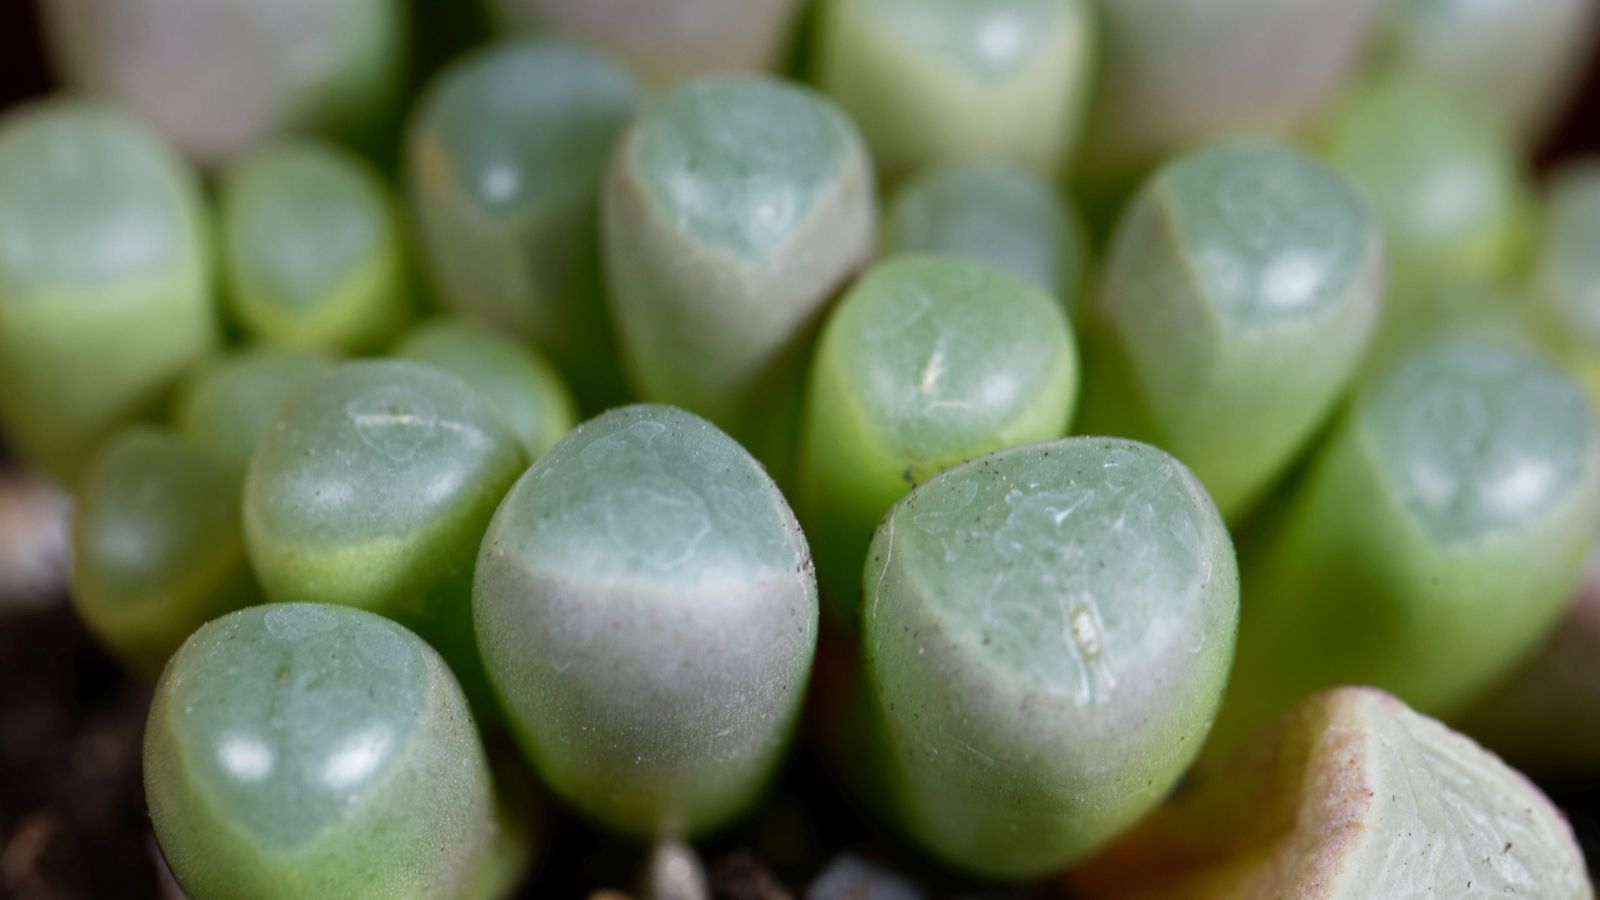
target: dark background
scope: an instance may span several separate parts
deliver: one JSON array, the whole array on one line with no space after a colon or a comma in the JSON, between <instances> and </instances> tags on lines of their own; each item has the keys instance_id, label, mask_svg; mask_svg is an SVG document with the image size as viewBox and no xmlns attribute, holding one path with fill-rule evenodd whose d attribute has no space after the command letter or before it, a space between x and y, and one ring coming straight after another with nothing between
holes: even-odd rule
<instances>
[{"instance_id":1,"label":"dark background","mask_svg":"<svg viewBox=\"0 0 1600 900\"><path fill-rule=\"evenodd\" d=\"M35 609L0 611L0 900L65 900L160 897L159 855L150 839L139 782L139 753L147 691L124 677L97 649L63 600ZM951 884L885 835L875 833L838 801L826 779L801 755L754 820L703 849L715 897L758 899L794 896L826 863L851 850L884 860L924 884ZM629 888L641 863L636 849L606 841L574 821L547 822L548 837L539 849L537 885L524 896L581 897L599 888ZM33 0L0 0L0 114L17 102L50 91L54 83L41 51ZM1534 159L1540 171L1600 151L1600 52L1592 52L1580 89ZM1600 861L1600 785L1542 785L1568 813L1592 863ZM472 35L423 31L420 68L472 40ZM970 887L940 890L987 897L1031 896L1040 889L1001 894ZM4 489L6 451L0 442L0 490Z\"/></svg>"}]
</instances>

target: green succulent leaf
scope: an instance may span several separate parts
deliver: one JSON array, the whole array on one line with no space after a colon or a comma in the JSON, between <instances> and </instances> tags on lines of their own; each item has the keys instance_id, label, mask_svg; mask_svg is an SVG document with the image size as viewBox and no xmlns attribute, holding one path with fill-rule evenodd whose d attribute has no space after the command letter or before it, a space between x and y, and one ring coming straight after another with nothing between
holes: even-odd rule
<instances>
[{"instance_id":1,"label":"green succulent leaf","mask_svg":"<svg viewBox=\"0 0 1600 900\"><path fill-rule=\"evenodd\" d=\"M1388 690L1427 714L1454 714L1505 675L1555 624L1576 587L1600 522L1600 428L1581 388L1551 364L1530 351L1494 342L1451 340L1430 343L1398 359L1365 387L1281 509L1241 556L1247 591L1236 671L1217 728L1218 750L1227 748L1305 695L1340 684L1368 684Z\"/></svg>"},{"instance_id":2,"label":"green succulent leaf","mask_svg":"<svg viewBox=\"0 0 1600 900\"><path fill-rule=\"evenodd\" d=\"M1354 377L1382 316L1384 253L1381 229L1355 186L1333 169L1299 152L1267 143L1225 142L1193 151L1161 169L1133 201L1116 228L1095 301L1085 316L1087 386L1079 431L1125 435L1161 445L1192 468L1230 520L1242 514L1276 481L1332 411Z\"/></svg>"},{"instance_id":3,"label":"green succulent leaf","mask_svg":"<svg viewBox=\"0 0 1600 900\"><path fill-rule=\"evenodd\" d=\"M891 819L946 863L989 877L1018 878L1044 875L1093 851L1151 810L1174 785L1203 743L1228 675L1238 614L1238 580L1230 537L1200 483L1176 460L1149 445L1111 438L1067 438L989 454L947 470L910 493L891 510L876 534L865 572L862 650L869 740L854 752L882 773L878 799Z\"/></svg>"},{"instance_id":4,"label":"green succulent leaf","mask_svg":"<svg viewBox=\"0 0 1600 900\"><path fill-rule=\"evenodd\" d=\"M816 589L805 541L782 495L750 455L708 422L679 409L646 405L617 409L580 426L534 464L503 502L483 542L472 603L485 665L525 752L556 793L585 814L625 832L660 838L690 837L722 823L750 807L780 760L803 698L815 645L818 615Z\"/></svg>"},{"instance_id":5,"label":"green succulent leaf","mask_svg":"<svg viewBox=\"0 0 1600 900\"><path fill-rule=\"evenodd\" d=\"M88 469L78 494L73 519L72 597L76 610L99 638L142 675L153 678L190 633L203 624L227 612L258 602L261 596L247 562L239 522L241 470L216 459L206 451L166 433L139 425L118 435L105 446Z\"/></svg>"},{"instance_id":6,"label":"green succulent leaf","mask_svg":"<svg viewBox=\"0 0 1600 900\"><path fill-rule=\"evenodd\" d=\"M79 100L56 99L17 109L0 120L0 417L12 446L29 461L62 481L73 481L101 441L125 421L148 411L186 368L209 352L219 337L209 286L210 264L205 241L206 222L196 177L145 125L111 108Z\"/></svg>"},{"instance_id":7,"label":"green succulent leaf","mask_svg":"<svg viewBox=\"0 0 1600 900\"><path fill-rule=\"evenodd\" d=\"M619 63L590 49L556 40L508 39L478 50L444 69L424 91L407 138L408 195L432 281L446 307L481 316L535 341L565 372L587 406L608 404L622 394L600 282L597 197L607 158L639 102L639 87Z\"/></svg>"},{"instance_id":8,"label":"green succulent leaf","mask_svg":"<svg viewBox=\"0 0 1600 900\"><path fill-rule=\"evenodd\" d=\"M194 900L368 898L466 898L478 870L487 864L497 831L489 766L461 689L441 658L413 633L379 616L356 609L296 603L264 605L231 614L200 629L173 658L157 687L145 736L144 783L157 838L179 882Z\"/></svg>"},{"instance_id":9,"label":"green succulent leaf","mask_svg":"<svg viewBox=\"0 0 1600 900\"><path fill-rule=\"evenodd\" d=\"M1326 150L1329 160L1361 187L1385 230L1392 272L1387 330L1405 332L1410 328L1407 316L1413 296L1452 281L1490 280L1508 274L1517 259L1525 201L1523 179L1508 133L1465 99L1420 79L1397 76L1376 81L1354 94L1329 125Z\"/></svg>"},{"instance_id":10,"label":"green succulent leaf","mask_svg":"<svg viewBox=\"0 0 1600 900\"><path fill-rule=\"evenodd\" d=\"M860 125L886 178L894 178L925 165L1002 158L1049 177L1063 171L1074 148L1094 66L1094 30L1090 5L1086 0L1002 0L979 4L958 0L823 0L816 18L812 67L820 88L836 99Z\"/></svg>"},{"instance_id":11,"label":"green succulent leaf","mask_svg":"<svg viewBox=\"0 0 1600 900\"><path fill-rule=\"evenodd\" d=\"M304 382L326 373L333 366L333 359L316 352L267 346L256 346L210 360L192 372L179 388L171 416L174 431L185 440L243 474L259 442L283 405Z\"/></svg>"},{"instance_id":12,"label":"green succulent leaf","mask_svg":"<svg viewBox=\"0 0 1600 900\"><path fill-rule=\"evenodd\" d=\"M384 181L361 160L331 145L304 141L273 145L244 159L224 173L221 200L221 221L228 296L235 317L246 332L268 342L299 348L329 348L351 353L369 352L387 345L412 316L413 306L399 212Z\"/></svg>"},{"instance_id":13,"label":"green succulent leaf","mask_svg":"<svg viewBox=\"0 0 1600 900\"><path fill-rule=\"evenodd\" d=\"M1171 0L1105 0L1098 4L1103 21L1103 66L1087 146L1084 175L1098 182L1136 174L1165 155L1202 140L1237 131L1281 131L1307 122L1336 97L1360 64L1384 0L1216 0L1176 3Z\"/></svg>"},{"instance_id":14,"label":"green succulent leaf","mask_svg":"<svg viewBox=\"0 0 1600 900\"><path fill-rule=\"evenodd\" d=\"M849 119L827 99L808 89L763 77L723 77L695 80L663 96L626 133L607 178L603 215L611 307L632 381L642 399L679 405L708 418L761 452L759 436L774 419L785 418L795 401L805 342L836 291L871 257L875 226L873 175L864 146Z\"/></svg>"},{"instance_id":15,"label":"green succulent leaf","mask_svg":"<svg viewBox=\"0 0 1600 900\"><path fill-rule=\"evenodd\" d=\"M1538 139L1569 93L1595 30L1597 5L1591 0L1385 0L1384 56L1386 65L1441 84L1478 105L1524 140Z\"/></svg>"},{"instance_id":16,"label":"green succulent leaf","mask_svg":"<svg viewBox=\"0 0 1600 900\"><path fill-rule=\"evenodd\" d=\"M490 402L460 379L418 362L384 360L346 363L303 385L280 410L253 456L245 484L243 519L249 557L268 597L277 602L302 601L356 606L400 621L435 645L448 661L482 715L494 710L472 629L469 599L478 544L497 505L527 465L519 441Z\"/></svg>"}]
</instances>

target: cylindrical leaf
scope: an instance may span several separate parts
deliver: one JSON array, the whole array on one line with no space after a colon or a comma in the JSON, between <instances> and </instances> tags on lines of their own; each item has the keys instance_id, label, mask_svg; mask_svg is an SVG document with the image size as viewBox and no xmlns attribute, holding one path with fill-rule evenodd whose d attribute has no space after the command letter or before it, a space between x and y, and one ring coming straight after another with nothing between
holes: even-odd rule
<instances>
[{"instance_id":1,"label":"cylindrical leaf","mask_svg":"<svg viewBox=\"0 0 1600 900\"><path fill-rule=\"evenodd\" d=\"M144 739L144 784L156 833L168 863L193 900L245 897L296 900L407 898L463 898L488 857L496 829L489 768L461 689L439 656L413 634L384 618L355 609L296 603L267 605L238 612L203 627L179 650L157 687Z\"/></svg>"},{"instance_id":2,"label":"cylindrical leaf","mask_svg":"<svg viewBox=\"0 0 1600 900\"><path fill-rule=\"evenodd\" d=\"M1104 21L1103 69L1088 137L1087 169L1098 179L1135 173L1178 147L1240 129L1280 130L1302 124L1336 96L1362 57L1382 0L1103 0L1098 5Z\"/></svg>"},{"instance_id":3,"label":"cylindrical leaf","mask_svg":"<svg viewBox=\"0 0 1600 900\"><path fill-rule=\"evenodd\" d=\"M858 122L885 176L894 178L925 165L998 158L1025 166L1046 177L1061 173L1075 144L1093 70L1095 33L1088 0L991 0L982 4L963 0L821 0L814 38L814 73L820 87L836 99Z\"/></svg>"},{"instance_id":4,"label":"cylindrical leaf","mask_svg":"<svg viewBox=\"0 0 1600 900\"><path fill-rule=\"evenodd\" d=\"M1333 164L1361 186L1386 231L1392 274L1387 331L1408 331L1409 297L1448 282L1495 278L1506 274L1515 260L1524 200L1521 176L1508 134L1465 100L1421 81L1397 77L1377 81L1356 94L1328 127L1327 154Z\"/></svg>"},{"instance_id":5,"label":"cylindrical leaf","mask_svg":"<svg viewBox=\"0 0 1600 900\"><path fill-rule=\"evenodd\" d=\"M1457 720L1461 729L1510 762L1538 776L1591 779L1600 773L1600 718L1592 714L1600 705L1600 558L1593 558L1571 607L1543 645L1528 657L1522 666Z\"/></svg>"},{"instance_id":6,"label":"cylindrical leaf","mask_svg":"<svg viewBox=\"0 0 1600 900\"><path fill-rule=\"evenodd\" d=\"M298 142L276 145L251 156L224 174L221 204L225 272L231 309L244 331L269 342L292 347L327 347L349 352L370 352L386 346L412 315L413 300L398 210L381 178L358 159L330 145Z\"/></svg>"},{"instance_id":7,"label":"cylindrical leaf","mask_svg":"<svg viewBox=\"0 0 1600 900\"><path fill-rule=\"evenodd\" d=\"M1246 592L1238 662L1217 728L1218 750L1232 745L1305 696L1336 684L1368 684L1391 691L1425 714L1446 715L1458 711L1505 675L1554 625L1572 594L1600 524L1600 428L1581 389L1552 365L1527 351L1486 341L1434 342L1400 358L1366 386L1283 508L1242 555Z\"/></svg>"},{"instance_id":8,"label":"cylindrical leaf","mask_svg":"<svg viewBox=\"0 0 1600 900\"><path fill-rule=\"evenodd\" d=\"M1385 0L1387 25L1385 45L1389 65L1433 80L1468 98L1526 140L1537 139L1564 102L1594 37L1598 5L1592 0Z\"/></svg>"},{"instance_id":9,"label":"cylindrical leaf","mask_svg":"<svg viewBox=\"0 0 1600 900\"><path fill-rule=\"evenodd\" d=\"M785 391L800 365L805 339L836 291L871 256L875 224L873 176L865 148L850 121L820 94L772 79L747 77L699 79L662 97L627 133L608 176L604 199L605 253L612 310L634 386L644 399L679 405L705 416L744 440L762 427L748 420L776 416L785 405L774 396Z\"/></svg>"},{"instance_id":10,"label":"cylindrical leaf","mask_svg":"<svg viewBox=\"0 0 1600 900\"><path fill-rule=\"evenodd\" d=\"M414 329L396 345L393 355L426 363L461 378L488 399L519 438L528 459L534 461L577 424L574 402L560 374L539 354L482 323L468 318L442 318Z\"/></svg>"},{"instance_id":11,"label":"cylindrical leaf","mask_svg":"<svg viewBox=\"0 0 1600 900\"><path fill-rule=\"evenodd\" d=\"M170 656L197 627L225 613L258 602L261 597L246 559L239 519L242 471L175 437L138 426L111 440L87 471L74 509L72 599L79 614L100 639L142 674L154 678Z\"/></svg>"},{"instance_id":12,"label":"cylindrical leaf","mask_svg":"<svg viewBox=\"0 0 1600 900\"><path fill-rule=\"evenodd\" d=\"M860 750L883 773L879 791L893 820L950 864L994 878L1045 875L1092 851L1151 810L1175 783L1203 743L1228 675L1238 615L1238 582L1232 546L1222 520L1197 480L1176 460L1149 445L1109 438L1068 438L990 454L948 470L910 493L890 512L876 534L864 576L863 642L864 688L877 739Z\"/></svg>"},{"instance_id":13,"label":"cylindrical leaf","mask_svg":"<svg viewBox=\"0 0 1600 900\"><path fill-rule=\"evenodd\" d=\"M1080 432L1124 435L1156 443L1190 465L1227 517L1236 518L1273 484L1332 410L1352 379L1380 320L1384 281L1382 232L1356 188L1335 171L1306 155L1270 144L1223 143L1188 154L1161 170L1136 198L1117 228L1093 306L1085 316L1086 388Z\"/></svg>"},{"instance_id":14,"label":"cylindrical leaf","mask_svg":"<svg viewBox=\"0 0 1600 900\"><path fill-rule=\"evenodd\" d=\"M255 449L283 405L304 382L327 372L333 363L329 358L313 352L258 346L212 360L192 372L179 389L172 413L172 425L179 436L243 474Z\"/></svg>"},{"instance_id":15,"label":"cylindrical leaf","mask_svg":"<svg viewBox=\"0 0 1600 900\"><path fill-rule=\"evenodd\" d=\"M474 53L444 70L424 94L408 135L408 193L432 279L443 302L451 308L485 317L537 342L566 373L587 405L605 405L622 394L600 284L597 193L615 140L634 113L639 91L629 74L613 60L578 46L555 41L509 40Z\"/></svg>"},{"instance_id":16,"label":"cylindrical leaf","mask_svg":"<svg viewBox=\"0 0 1600 900\"><path fill-rule=\"evenodd\" d=\"M779 761L804 694L815 645L818 615L815 583L804 539L782 495L750 455L706 421L671 407L631 405L583 424L535 463L502 504L483 542L473 604L485 665L524 750L548 783L569 803L613 828L654 837L690 837L741 813L753 802Z\"/></svg>"},{"instance_id":17,"label":"cylindrical leaf","mask_svg":"<svg viewBox=\"0 0 1600 900\"><path fill-rule=\"evenodd\" d=\"M1540 240L1534 262L1532 294L1533 324L1537 332L1580 378L1594 399L1600 404L1600 251L1600 165L1592 162L1564 171L1554 179L1547 192Z\"/></svg>"},{"instance_id":18,"label":"cylindrical leaf","mask_svg":"<svg viewBox=\"0 0 1600 900\"><path fill-rule=\"evenodd\" d=\"M102 106L57 99L15 111L0 121L0 415L11 446L29 461L64 481L73 479L104 437L123 421L149 408L186 367L206 354L218 338L200 193L192 173L142 124Z\"/></svg>"}]
</instances>

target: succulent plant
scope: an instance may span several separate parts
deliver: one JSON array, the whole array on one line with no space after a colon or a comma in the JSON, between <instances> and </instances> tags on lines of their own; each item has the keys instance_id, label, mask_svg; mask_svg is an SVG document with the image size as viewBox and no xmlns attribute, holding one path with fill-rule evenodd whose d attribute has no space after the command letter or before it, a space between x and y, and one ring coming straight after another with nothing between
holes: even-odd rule
<instances>
[{"instance_id":1,"label":"succulent plant","mask_svg":"<svg viewBox=\"0 0 1600 900\"><path fill-rule=\"evenodd\" d=\"M738 815L754 801L779 760L798 713L813 656L818 616L816 589L804 538L780 492L747 452L705 420L671 407L644 405L613 410L580 426L534 464L505 499L483 539L472 603L484 662L523 749L548 784L571 805L616 830L663 838L691 837Z\"/></svg>"},{"instance_id":2,"label":"succulent plant","mask_svg":"<svg viewBox=\"0 0 1600 900\"><path fill-rule=\"evenodd\" d=\"M1084 313L1086 388L1078 430L1139 438L1166 448L1193 469L1225 515L1236 519L1273 485L1322 424L1353 379L1380 320L1385 279L1382 231L1354 185L1329 167L1296 151L1266 143L1226 142L1193 151L1162 168L1137 195L1117 226L1092 306Z\"/></svg>"},{"instance_id":3,"label":"succulent plant","mask_svg":"<svg viewBox=\"0 0 1600 900\"><path fill-rule=\"evenodd\" d=\"M764 455L758 433L786 431L769 421L786 415L797 393L805 340L836 291L872 254L875 224L873 174L866 150L849 119L825 98L808 89L761 77L717 77L696 80L665 95L626 132L608 175L603 198L604 246L612 311L631 378L642 399L679 405L705 416Z\"/></svg>"},{"instance_id":4,"label":"succulent plant","mask_svg":"<svg viewBox=\"0 0 1600 900\"><path fill-rule=\"evenodd\" d=\"M224 266L232 312L246 333L283 346L333 348L347 352L370 352L386 346L413 315L400 214L383 180L361 160L332 145L303 141L273 145L247 157L224 173L221 200Z\"/></svg>"},{"instance_id":5,"label":"succulent plant","mask_svg":"<svg viewBox=\"0 0 1600 900\"><path fill-rule=\"evenodd\" d=\"M453 309L483 316L537 342L567 374L585 405L604 405L621 394L621 377L612 361L611 339L600 282L597 197L607 158L638 103L639 89L625 68L599 53L560 41L512 39L479 50L446 68L426 89L410 126L407 145L408 193L432 279L444 304Z\"/></svg>"},{"instance_id":6,"label":"succulent plant","mask_svg":"<svg viewBox=\"0 0 1600 900\"><path fill-rule=\"evenodd\" d=\"M1065 433L1078 393L1078 359L1072 331L1059 304L1037 287L982 264L935 256L907 255L879 264L854 285L830 316L817 349L806 400L795 498L813 544L824 601L837 622L853 625L859 614L862 568L874 528L897 499L944 468L992 450L1059 437Z\"/></svg>"},{"instance_id":7,"label":"succulent plant","mask_svg":"<svg viewBox=\"0 0 1600 900\"><path fill-rule=\"evenodd\" d=\"M330 358L315 352L268 346L253 346L209 361L192 371L180 387L173 405L172 424L177 435L243 474L257 445L282 406L302 383L327 372L334 364Z\"/></svg>"},{"instance_id":8,"label":"succulent plant","mask_svg":"<svg viewBox=\"0 0 1600 900\"><path fill-rule=\"evenodd\" d=\"M1104 64L1086 144L1085 172L1097 180L1133 175L1174 150L1233 131L1263 129L1282 130L1305 124L1336 97L1361 60L1383 0L1179 0L1101 0Z\"/></svg>"},{"instance_id":9,"label":"succulent plant","mask_svg":"<svg viewBox=\"0 0 1600 900\"><path fill-rule=\"evenodd\" d=\"M495 16L506 26L562 34L617 54L657 85L667 85L706 74L771 71L778 64L802 0L634 0L490 0Z\"/></svg>"},{"instance_id":10,"label":"succulent plant","mask_svg":"<svg viewBox=\"0 0 1600 900\"><path fill-rule=\"evenodd\" d=\"M989 264L1034 283L1059 300L1068 311L1077 314L1079 289L1088 269L1088 250L1076 220L1053 186L1019 166L1001 163L980 162L940 165L920 173L894 192L886 210L880 254L889 256L900 253L932 253L955 256Z\"/></svg>"},{"instance_id":11,"label":"succulent plant","mask_svg":"<svg viewBox=\"0 0 1600 900\"><path fill-rule=\"evenodd\" d=\"M101 441L126 420L147 411L186 367L207 353L219 337L209 286L210 269L199 189L193 174L145 126L108 106L60 98L17 109L0 120L0 416L13 449L63 482L73 480Z\"/></svg>"},{"instance_id":12,"label":"succulent plant","mask_svg":"<svg viewBox=\"0 0 1600 900\"><path fill-rule=\"evenodd\" d=\"M489 400L457 378L418 362L385 360L348 362L303 385L281 409L257 448L246 479L243 514L247 552L269 600L304 601L355 606L392 617L427 639L446 657L482 716L494 710L478 656L470 609L472 577L479 542L498 503L526 466L521 444Z\"/></svg>"},{"instance_id":13,"label":"succulent plant","mask_svg":"<svg viewBox=\"0 0 1600 900\"><path fill-rule=\"evenodd\" d=\"M429 364L459 377L481 393L499 410L518 437L528 460L535 460L577 424L574 401L559 373L539 354L481 322L463 317L444 317L419 326L404 337L395 347L394 356Z\"/></svg>"},{"instance_id":14,"label":"succulent plant","mask_svg":"<svg viewBox=\"0 0 1600 900\"><path fill-rule=\"evenodd\" d=\"M1600 557L1591 557L1583 582L1560 624L1553 629L1547 641L1510 676L1455 720L1458 727L1517 767L1543 777L1563 777L1576 781L1600 774L1600 720L1591 713L1600 706Z\"/></svg>"},{"instance_id":15,"label":"succulent plant","mask_svg":"<svg viewBox=\"0 0 1600 900\"><path fill-rule=\"evenodd\" d=\"M1226 749L1299 699L1325 687L1364 683L1388 690L1427 715L1452 715L1504 677L1554 626L1576 586L1600 522L1600 428L1580 387L1546 360L1526 350L1480 339L1429 343L1399 358L1366 384L1259 542L1248 543L1240 556L1246 593L1237 664L1216 729L1217 750Z\"/></svg>"},{"instance_id":16,"label":"succulent plant","mask_svg":"<svg viewBox=\"0 0 1600 900\"><path fill-rule=\"evenodd\" d=\"M1090 900L1262 900L1269 898L1376 898L1448 895L1464 897L1519 896L1571 900L1593 897L1581 854L1566 819L1533 784L1470 740L1377 690L1342 687L1302 700L1217 770L1209 772L1081 872L1068 876L1075 895Z\"/></svg>"},{"instance_id":17,"label":"succulent plant","mask_svg":"<svg viewBox=\"0 0 1600 900\"><path fill-rule=\"evenodd\" d=\"M1384 54L1388 65L1443 84L1472 101L1525 140L1537 139L1569 92L1595 30L1597 5L1593 0L1385 0Z\"/></svg>"},{"instance_id":18,"label":"succulent plant","mask_svg":"<svg viewBox=\"0 0 1600 900\"><path fill-rule=\"evenodd\" d=\"M1392 279L1387 330L1405 330L1409 296L1445 281L1490 280L1508 273L1518 253L1526 199L1510 136L1465 100L1420 80L1397 76L1376 81L1356 93L1328 126L1326 151L1330 161L1363 189L1386 233Z\"/></svg>"},{"instance_id":19,"label":"succulent plant","mask_svg":"<svg viewBox=\"0 0 1600 900\"><path fill-rule=\"evenodd\" d=\"M200 628L179 650L159 681L145 734L144 784L157 837L172 870L193 900L221 898L470 898L479 870L489 864L497 830L489 766L461 689L438 654L405 628L364 610L295 603L260 606L234 613Z\"/></svg>"},{"instance_id":20,"label":"succulent plant","mask_svg":"<svg viewBox=\"0 0 1600 900\"><path fill-rule=\"evenodd\" d=\"M1061 173L1073 149L1094 69L1094 28L1088 0L997 0L979 5L962 0L822 0L813 37L813 72L818 84L857 120L886 179L929 165L997 158L1026 166L1045 177Z\"/></svg>"},{"instance_id":21,"label":"succulent plant","mask_svg":"<svg viewBox=\"0 0 1600 900\"><path fill-rule=\"evenodd\" d=\"M364 140L373 139L399 98L406 56L405 14L401 0L275 0L269 4L247 0L41 0L57 69L72 86L112 98L153 124L192 156L215 163L261 145L276 136L307 130Z\"/></svg>"},{"instance_id":22,"label":"succulent plant","mask_svg":"<svg viewBox=\"0 0 1600 900\"><path fill-rule=\"evenodd\" d=\"M188 635L205 622L261 599L246 558L239 520L240 471L170 434L140 426L122 432L106 444L87 471L77 496L73 521L72 599L80 616L103 642L140 674L153 678Z\"/></svg>"},{"instance_id":23,"label":"succulent plant","mask_svg":"<svg viewBox=\"0 0 1600 900\"><path fill-rule=\"evenodd\" d=\"M1534 259L1531 295L1534 327L1583 382L1593 398L1600 404L1600 256L1595 253L1596 241L1600 241L1600 164L1590 162L1562 171L1549 186L1543 213L1541 234Z\"/></svg>"},{"instance_id":24,"label":"succulent plant","mask_svg":"<svg viewBox=\"0 0 1600 900\"><path fill-rule=\"evenodd\" d=\"M873 767L879 803L889 817L939 858L989 878L1043 876L1093 851L1152 809L1176 782L1203 743L1229 671L1238 614L1238 581L1230 537L1200 483L1175 459L1149 445L1113 438L1069 438L991 453L947 470L914 490L893 508L877 531L864 575L863 637L865 729L854 763Z\"/></svg>"}]
</instances>

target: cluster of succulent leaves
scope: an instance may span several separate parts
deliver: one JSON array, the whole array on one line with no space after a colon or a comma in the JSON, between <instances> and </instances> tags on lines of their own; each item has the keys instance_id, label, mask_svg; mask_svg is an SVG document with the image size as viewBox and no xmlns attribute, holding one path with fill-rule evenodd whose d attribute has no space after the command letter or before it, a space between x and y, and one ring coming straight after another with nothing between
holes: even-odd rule
<instances>
[{"instance_id":1,"label":"cluster of succulent leaves","mask_svg":"<svg viewBox=\"0 0 1600 900\"><path fill-rule=\"evenodd\" d=\"M505 897L539 845L523 762L559 801L606 829L648 841L698 838L748 813L788 754L809 694L811 743L864 808L953 869L1001 881L1061 873L1082 897L1369 897L1453 893L1583 898L1591 892L1569 827L1532 784L1436 716L1541 771L1600 772L1595 720L1596 579L1573 607L1600 520L1600 167L1570 169L1536 203L1520 158L1551 114L1597 9L1590 0L988 0L494 0L486 9L506 34L447 63L408 98L407 55L461 12L395 0L44 0L53 48L75 92L0 118L0 424L20 456L75 491L73 601L105 646L156 685L143 757L151 817L165 858L192 897ZM836 651L831 677L811 679L821 634ZM507 736L520 762L486 751Z\"/></svg>"}]
</instances>

